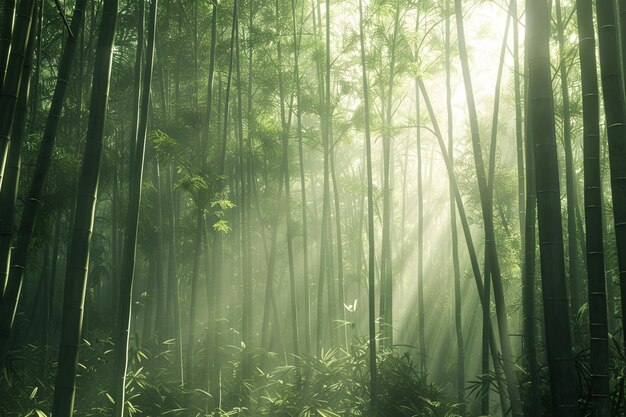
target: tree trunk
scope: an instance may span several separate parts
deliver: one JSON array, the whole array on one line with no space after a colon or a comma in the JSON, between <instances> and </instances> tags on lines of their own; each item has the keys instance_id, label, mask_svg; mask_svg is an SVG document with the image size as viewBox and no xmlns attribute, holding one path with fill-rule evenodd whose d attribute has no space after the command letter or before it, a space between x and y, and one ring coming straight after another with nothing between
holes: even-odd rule
<instances>
[{"instance_id":1,"label":"tree trunk","mask_svg":"<svg viewBox=\"0 0 626 417\"><path fill-rule=\"evenodd\" d=\"M38 4L39 10L37 20L37 26L35 31L36 35L36 45L34 48L34 57L35 55L37 60L33 59L33 70L32 81L30 82L32 93L30 97L29 107L32 109L30 113L30 118L28 122L28 127L27 131L29 135L33 134L37 127L40 99L40 81L42 61L42 55L41 51L42 45L42 35L44 15L45 5L45 0L40 0Z\"/></svg>"},{"instance_id":2,"label":"tree trunk","mask_svg":"<svg viewBox=\"0 0 626 417\"><path fill-rule=\"evenodd\" d=\"M537 337L536 280L535 276L536 266L536 199L534 153L531 126L531 119L527 77L525 77L525 101L526 121L525 125L526 143L525 153L526 161L525 173L526 179L524 234L524 261L522 265L522 301L523 331L524 335L522 349L523 359L528 369L530 380L530 397L525 406L525 412L530 417L539 417L541 409L537 406L541 401L539 365L537 359L537 348L538 344ZM528 59L526 54L526 73L528 68Z\"/></svg>"},{"instance_id":3,"label":"tree trunk","mask_svg":"<svg viewBox=\"0 0 626 417\"><path fill-rule=\"evenodd\" d=\"M299 70L299 65L300 47L299 38L302 34L298 34L296 27L296 0L291 0L293 45L294 55L294 79L296 90L296 99L297 103L296 112L298 149L301 193L302 215L302 233L303 259L304 315L304 333L305 353L311 354L310 308L308 252L308 234L306 182L303 143L302 120L302 101L301 82Z\"/></svg>"},{"instance_id":4,"label":"tree trunk","mask_svg":"<svg viewBox=\"0 0 626 417\"><path fill-rule=\"evenodd\" d=\"M337 253L337 269L338 301L333 303L340 312L335 318L341 322L340 340L339 344L344 346L347 350L349 347L348 333L346 324L345 307L345 288L344 277L343 254L343 241L342 237L340 193L336 170L335 145L330 148L330 167L334 201L334 209L335 227L337 239L336 249Z\"/></svg>"},{"instance_id":5,"label":"tree trunk","mask_svg":"<svg viewBox=\"0 0 626 417\"><path fill-rule=\"evenodd\" d=\"M198 299L197 291L200 275L200 264L202 260L204 219L203 212L204 208L200 197L195 197L196 211L196 230L194 234L193 241L194 248L193 251L192 270L190 294L189 324L186 365L187 367L186 372L185 387L192 390L194 386L194 363L196 335L196 319ZM199 43L198 20L198 2L193 2L192 10L193 62L193 95L192 100L194 108L199 109ZM200 137L200 148L201 174L205 175L207 163L206 149L208 140L208 131L205 137ZM210 97L206 98L210 101ZM196 138L198 138L197 131Z\"/></svg>"},{"instance_id":6,"label":"tree trunk","mask_svg":"<svg viewBox=\"0 0 626 417\"><path fill-rule=\"evenodd\" d=\"M11 128L16 108L16 104L22 78L23 72L22 70L24 63L35 10L35 0L21 0L18 7L15 22L15 28L11 42L11 50L4 80L2 87L2 93L0 97L0 186L1 186L5 168L10 140Z\"/></svg>"},{"instance_id":7,"label":"tree trunk","mask_svg":"<svg viewBox=\"0 0 626 417\"><path fill-rule=\"evenodd\" d=\"M120 289L118 317L118 331L116 339L116 367L115 380L120 381L114 384L115 416L124 417L126 376L128 361L128 348L131 323L132 295L133 289L139 216L144 168L146 141L148 121L148 111L150 106L153 69L158 0L151 0L150 5L146 54L146 61L144 70L143 85L141 89L141 104L138 119L137 131L132 133L131 138L137 141L131 140L131 147L135 151L130 153L135 156L130 166L129 191L129 197L125 233L123 260L120 282ZM143 20L143 7L140 6L140 20ZM139 0L142 4L144 0Z\"/></svg>"},{"instance_id":8,"label":"tree trunk","mask_svg":"<svg viewBox=\"0 0 626 417\"><path fill-rule=\"evenodd\" d=\"M603 239L603 212L601 177L600 148L600 126L599 97L595 49L595 38L593 22L593 6L591 0L577 0L576 4L577 12L581 77L583 104L584 166L586 241L590 339L590 366L592 402L592 415L598 417L609 417L611 408L608 368L608 355L609 349L606 288Z\"/></svg>"},{"instance_id":9,"label":"tree trunk","mask_svg":"<svg viewBox=\"0 0 626 417\"><path fill-rule=\"evenodd\" d=\"M156 264L154 260L157 257L150 253L149 256L147 269L147 285L144 290L146 293L144 305L144 311L142 332L142 336L144 341L143 343L154 338L154 330L153 326L154 320L154 295L156 284L155 280L153 278L156 274Z\"/></svg>"},{"instance_id":10,"label":"tree trunk","mask_svg":"<svg viewBox=\"0 0 626 417\"><path fill-rule=\"evenodd\" d=\"M619 326L618 322L620 322L616 308L615 285L614 278L614 274L617 268L615 265L617 263L613 256L611 256L608 250L604 252L604 259L606 278L607 306L608 312L608 321L609 331L612 335L616 333ZM602 209L602 223L603 247L610 248L610 241L608 227L607 211ZM604 196L603 190L605 189L604 182L604 176L601 171L601 195ZM600 145L601 149L599 154L603 155L601 141Z\"/></svg>"},{"instance_id":11,"label":"tree trunk","mask_svg":"<svg viewBox=\"0 0 626 417\"><path fill-rule=\"evenodd\" d=\"M557 35L560 65L559 64L563 111L562 116L565 159L566 192L567 198L568 263L569 279L569 290L571 298L571 311L573 327L574 343L577 347L582 347L582 334L581 329L576 320L577 314L582 304L582 296L579 270L577 229L576 220L576 208L578 204L577 191L575 183L575 178L572 145L571 131L570 98L568 78L568 69L565 63L566 58L564 32L565 28L562 16L561 1L556 0L556 13Z\"/></svg>"},{"instance_id":12,"label":"tree trunk","mask_svg":"<svg viewBox=\"0 0 626 417\"><path fill-rule=\"evenodd\" d=\"M213 262L212 277L213 281L211 284L213 292L212 298L215 302L211 303L213 308L212 313L209 319L212 323L209 327L209 337L213 337L212 352L212 370L210 380L210 393L217 399L215 391L219 389L219 375L221 371L221 364L218 358L219 349L222 342L222 323L219 316L226 310L221 292L223 275L223 241L222 232L214 231L213 235L212 258ZM227 143L229 134L230 100L235 52L235 42L237 34L238 18L238 0L234 0L233 9L233 17L229 53L227 82L224 101L223 121L217 166L217 174L218 180L215 188L218 194L223 192L223 178L225 174L225 166Z\"/></svg>"},{"instance_id":13,"label":"tree trunk","mask_svg":"<svg viewBox=\"0 0 626 417\"><path fill-rule=\"evenodd\" d=\"M3 0L2 9L2 21L0 37L0 94L2 91L3 82L5 77L11 49L11 42L13 34L13 29L15 14L16 0Z\"/></svg>"},{"instance_id":14,"label":"tree trunk","mask_svg":"<svg viewBox=\"0 0 626 417\"><path fill-rule=\"evenodd\" d=\"M57 213L54 228L54 236L52 246L52 255L51 268L49 282L48 298L45 302L45 305L48 311L47 317L49 322L45 325L45 340L44 349L45 360L44 369L50 358L50 335L52 330L56 328L56 322L57 306L55 302L56 298L56 286L57 268L59 255L60 239L60 229L62 222L62 212Z\"/></svg>"},{"instance_id":15,"label":"tree trunk","mask_svg":"<svg viewBox=\"0 0 626 417\"><path fill-rule=\"evenodd\" d=\"M485 250L487 251L492 279L497 320L503 359L503 367L507 383L508 395L511 402L511 410L513 417L521 416L521 402L518 383L514 371L514 363L509 336L508 325L504 294L497 251L497 246L493 220L493 205L489 197L487 180L485 174L480 138L477 113L475 104L465 41L461 0L455 0L455 11L457 26L459 50L469 113L474 161L480 196L485 234Z\"/></svg>"},{"instance_id":16,"label":"tree trunk","mask_svg":"<svg viewBox=\"0 0 626 417\"><path fill-rule=\"evenodd\" d=\"M424 84L422 80L418 78L418 83L432 123L434 132L440 148L448 174L465 238L474 278L477 289L482 311L483 317L489 316L490 304L485 296L487 292L483 283L479 264L471 233L469 222L465 212L464 204L460 192L452 164L436 119L435 114ZM499 358L495 334L491 325L485 326L488 331L489 345L493 359L497 383L501 398L504 398L504 388L499 373L500 373ZM488 271L485 271L485 275L488 275Z\"/></svg>"},{"instance_id":17,"label":"tree trunk","mask_svg":"<svg viewBox=\"0 0 626 417\"><path fill-rule=\"evenodd\" d=\"M171 161L166 172L165 189L164 193L158 192L163 198L159 200L159 205L164 207L165 215L159 207L159 221L161 222L160 233L166 233L166 237L168 244L167 297L166 318L168 323L164 331L165 337L174 339L174 357L176 370L175 374L180 387L184 385L183 352L182 342L180 296L180 285L179 278L177 274L177 258L176 254L177 242L178 213L174 203L175 192L173 190L174 175ZM165 216L168 220L168 227L164 228L165 223L163 219Z\"/></svg>"},{"instance_id":18,"label":"tree trunk","mask_svg":"<svg viewBox=\"0 0 626 417\"><path fill-rule=\"evenodd\" d=\"M617 0L617 11L619 14L619 18L618 18L620 30L621 59L623 74L626 78L626 0ZM626 84L624 87L626 92Z\"/></svg>"},{"instance_id":19,"label":"tree trunk","mask_svg":"<svg viewBox=\"0 0 626 417\"><path fill-rule=\"evenodd\" d=\"M454 298L455 330L457 346L457 402L459 406L458 412L461 417L465 417L466 413L465 394L465 346L463 334L462 317L462 298L461 279L458 244L457 217L457 212L454 199L453 187L450 179L449 182L449 196L451 223L451 242L452 258L454 278ZM452 93L451 82L451 49L450 0L446 0L445 5L446 12L445 31L446 92L447 124L447 131L449 158L452 170L454 170L453 125Z\"/></svg>"},{"instance_id":20,"label":"tree trunk","mask_svg":"<svg viewBox=\"0 0 626 417\"><path fill-rule=\"evenodd\" d=\"M330 194L330 163L331 129L332 120L330 75L331 71L330 52L330 2L326 0L325 40L324 45L325 57L323 68L319 69L320 113L322 117L321 126L322 124L323 166L323 177L322 215L321 226L319 275L317 307L317 353L320 354L324 337L324 328L322 324L326 320L329 324L328 329L332 342L334 331L334 322L336 318L329 314L325 320L322 312L324 288L326 284L328 295L331 296L333 283L331 254L332 236L330 223L331 219ZM328 305L329 313L333 311L333 304L328 296ZM318 9L320 32L322 27L321 14Z\"/></svg>"},{"instance_id":21,"label":"tree trunk","mask_svg":"<svg viewBox=\"0 0 626 417\"><path fill-rule=\"evenodd\" d=\"M37 159L17 233L17 237L14 254L10 255L11 245L0 248L3 253L1 259L11 259L11 266L8 280L0 278L0 283L6 280L6 286L0 312L0 368L4 362L8 341L12 331L13 321L18 305L30 243L41 201L46 177L52 158L53 149L68 82L72 67L76 43L73 38L68 36L59 65L57 80ZM87 0L77 0L71 25L74 34L78 34L82 29L84 17L84 8ZM0 265L0 273L6 277L9 264Z\"/></svg>"},{"instance_id":22,"label":"tree trunk","mask_svg":"<svg viewBox=\"0 0 626 417\"><path fill-rule=\"evenodd\" d=\"M598 0L596 3L602 87L608 137L611 185L617 254L619 270L621 296L622 328L626 328L626 163L626 144L623 139L626 135L626 98L624 94L624 82L622 77L619 56L619 43L614 5L611 0ZM624 340L626 346L626 332L622 331Z\"/></svg>"},{"instance_id":23,"label":"tree trunk","mask_svg":"<svg viewBox=\"0 0 626 417\"><path fill-rule=\"evenodd\" d=\"M137 2L137 43L135 57L134 84L132 101L133 109L131 124L131 137L129 151L129 181L131 181L134 163L136 159L135 154L139 135L138 131L140 122L140 112L142 89L142 66L144 50L145 36L145 1L139 0Z\"/></svg>"},{"instance_id":24,"label":"tree trunk","mask_svg":"<svg viewBox=\"0 0 626 417\"><path fill-rule=\"evenodd\" d=\"M21 147L25 135L30 86L35 40L36 27L31 25L28 43L24 60L22 79L19 90L15 115L11 132L13 139L9 151L6 171L7 175L0 193L0 242L4 245L11 247L13 238L15 211L21 164ZM4 364L3 359L9 346L10 341L8 338L9 334L0 347L0 369ZM42 283L39 279L35 301L36 305ZM0 302L0 307L4 308L4 304L12 306L10 301ZM10 259L2 259L3 263L8 266ZM4 282L0 282L0 294L4 288ZM37 6L34 12L34 17L37 17ZM9 320L14 320L14 314ZM32 320L28 324L30 329ZM28 330L24 335L28 337ZM10 257L10 252L5 254Z\"/></svg>"},{"instance_id":25,"label":"tree trunk","mask_svg":"<svg viewBox=\"0 0 626 417\"><path fill-rule=\"evenodd\" d=\"M280 106L282 154L282 166L281 176L284 181L285 197L284 204L284 208L286 216L287 244L289 278L291 313L293 353L298 357L300 353L298 331L297 299L296 294L295 274L293 248L293 238L291 216L291 200L290 187L289 164L289 128L287 124L285 106L285 91L284 82L282 74L283 70L282 66L283 62L280 26L280 9L279 0L275 1L276 41L278 64L278 78L280 102ZM283 197L279 193L279 198Z\"/></svg>"},{"instance_id":26,"label":"tree trunk","mask_svg":"<svg viewBox=\"0 0 626 417\"><path fill-rule=\"evenodd\" d=\"M378 391L377 364L376 351L376 332L375 323L376 319L375 296L375 241L374 218L373 178L372 171L370 114L369 87L365 46L364 24L362 0L359 0L359 27L360 53L362 74L363 96L365 116L365 135L367 183L367 188L368 226L367 230L368 242L368 325L369 347L370 399L370 404L371 410L376 410Z\"/></svg>"},{"instance_id":27,"label":"tree trunk","mask_svg":"<svg viewBox=\"0 0 626 417\"><path fill-rule=\"evenodd\" d=\"M7 274L10 262L10 253L14 235L15 211L19 185L21 162L21 152L22 144L26 131L30 86L35 39L36 27L31 24L31 31L24 61L22 80L19 90L11 134L12 138L8 153L5 177L0 192L0 249L0 265L2 269L0 276L0 296L6 286Z\"/></svg>"},{"instance_id":28,"label":"tree trunk","mask_svg":"<svg viewBox=\"0 0 626 417\"><path fill-rule=\"evenodd\" d=\"M424 205L422 180L423 174L423 168L421 130L420 125L421 115L419 85L416 79L415 85L416 91L416 118L417 122L416 137L416 144L418 169L417 174L418 222L417 226L418 242L417 240L418 262L417 280L418 288L418 326L419 342L420 370L423 375L427 375L427 361L425 327L424 285Z\"/></svg>"},{"instance_id":29,"label":"tree trunk","mask_svg":"<svg viewBox=\"0 0 626 417\"><path fill-rule=\"evenodd\" d=\"M86 147L78 185L78 195L72 234L69 246L65 288L63 317L59 355L59 363L55 387L52 415L56 417L66 416L71 417L73 413L78 348L81 342L81 337L88 262L100 170L106 117L118 6L118 0L104 0L94 71Z\"/></svg>"},{"instance_id":30,"label":"tree trunk","mask_svg":"<svg viewBox=\"0 0 626 417\"><path fill-rule=\"evenodd\" d=\"M242 96L243 88L241 77L241 68L242 54L240 48L240 29L238 21L235 41L236 53L237 109L239 161L238 172L241 189L240 193L241 199L239 204L240 208L241 254L242 302L242 332L241 336L243 343L241 371L242 379L249 379L252 373L250 361L250 350L252 346L252 313L253 295L251 236L250 232L249 175L249 156L244 142L243 111L243 100ZM249 113L251 110L251 97L248 101ZM212 55L214 58L214 47L212 43ZM250 134L248 130L248 138L251 139ZM248 94L252 88L250 84ZM252 20L252 11L250 18Z\"/></svg>"},{"instance_id":31,"label":"tree trunk","mask_svg":"<svg viewBox=\"0 0 626 417\"><path fill-rule=\"evenodd\" d=\"M382 346L391 347L393 343L393 276L392 253L392 226L391 222L392 210L392 199L391 178L393 174L391 167L392 136L391 131L393 115L393 91L395 79L396 52L398 33L400 26L400 4L396 3L394 18L394 27L391 42L389 73L389 78L387 88L384 92L385 98L382 111L383 129L382 141L383 153L383 206L382 221L381 262L380 321L382 325Z\"/></svg>"},{"instance_id":32,"label":"tree trunk","mask_svg":"<svg viewBox=\"0 0 626 417\"><path fill-rule=\"evenodd\" d=\"M523 125L521 84L520 77L522 76L519 59L519 32L518 9L517 0L511 0L510 10L513 23L513 62L514 66L513 71L514 83L515 115L516 158L517 162L518 202L518 209L519 217L521 265L524 261L524 257L523 253L524 247L526 208L524 165Z\"/></svg>"},{"instance_id":33,"label":"tree trunk","mask_svg":"<svg viewBox=\"0 0 626 417\"><path fill-rule=\"evenodd\" d=\"M189 297L190 298L189 319L189 324L187 350L186 367L185 373L186 377L184 382L187 389L194 389L194 350L196 338L195 327L196 329L196 320L198 300L198 286L200 275L200 265L202 254L203 228L204 222L202 210L198 209L196 212L196 228L193 239L194 244L192 273Z\"/></svg>"},{"instance_id":34,"label":"tree trunk","mask_svg":"<svg viewBox=\"0 0 626 417\"><path fill-rule=\"evenodd\" d=\"M569 309L567 295L561 217L559 180L551 82L549 40L550 9L546 0L530 0L527 4L526 22L529 87L529 114L530 132L534 149L541 269L547 353L553 409L554 415L565 416L577 416L578 387L572 350Z\"/></svg>"},{"instance_id":35,"label":"tree trunk","mask_svg":"<svg viewBox=\"0 0 626 417\"><path fill-rule=\"evenodd\" d=\"M510 15L507 15L504 34L501 48L495 87L489 152L487 180L487 197L488 203L493 209L493 199L495 176L496 157L501 84L510 23ZM481 411L485 415L489 415L489 393L490 389L489 372L489 357L490 353L489 345L489 335L491 323L490 310L488 314L483 314L483 321L482 373L483 377L483 383ZM491 296L491 282L494 278L494 274L491 273L491 268L490 251L486 250L485 255L484 281L485 297L486 304L490 304ZM498 374L500 366L499 360L494 360L494 372ZM503 410L506 409L505 404L505 398L502 391L499 390ZM509 4L509 13L514 5L513 0ZM496 352L491 352L493 356Z\"/></svg>"}]
</instances>

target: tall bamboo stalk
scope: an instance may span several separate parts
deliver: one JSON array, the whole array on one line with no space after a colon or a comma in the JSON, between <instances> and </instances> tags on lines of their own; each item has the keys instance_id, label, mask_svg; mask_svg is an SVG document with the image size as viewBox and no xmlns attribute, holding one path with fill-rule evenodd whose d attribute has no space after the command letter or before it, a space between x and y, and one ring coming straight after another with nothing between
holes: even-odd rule
<instances>
[{"instance_id":1,"label":"tall bamboo stalk","mask_svg":"<svg viewBox=\"0 0 626 417\"><path fill-rule=\"evenodd\" d=\"M453 193L455 202L465 239L475 283L478 293L482 313L484 317L489 317L490 304L485 296L487 292L485 289L486 283L483 282L477 254L472 237L469 222L465 210L464 204L450 157L444 141L429 97L425 86L422 80L418 78L419 88L428 111L433 127L433 132L439 145L444 161ZM499 358L496 338L491 323L485 327L487 336L489 340L489 346L494 364L499 364ZM496 367L495 371L497 383L501 398L504 397L505 387L499 373L501 367ZM487 271L484 275L488 275Z\"/></svg>"},{"instance_id":2,"label":"tall bamboo stalk","mask_svg":"<svg viewBox=\"0 0 626 417\"><path fill-rule=\"evenodd\" d=\"M16 203L18 193L21 165L21 154L22 144L26 131L26 124L30 91L32 66L35 40L36 26L31 24L31 31L24 61L22 80L19 90L11 134L12 138L8 153L5 177L0 192L0 249L0 264L3 272L0 276L0 300L6 285L7 273L10 261L10 255L14 234L14 226Z\"/></svg>"},{"instance_id":3,"label":"tall bamboo stalk","mask_svg":"<svg viewBox=\"0 0 626 417\"><path fill-rule=\"evenodd\" d=\"M556 0L555 4L559 58L560 62L559 70L562 98L562 118L563 130L562 135L564 147L567 205L567 223L568 269L569 289L571 301L571 311L573 327L574 342L576 346L582 346L582 331L575 318L582 304L582 292L580 282L579 260L578 253L578 233L576 221L576 209L578 205L578 191L576 187L572 143L572 124L570 108L570 97L568 77L568 68L566 64L565 37L565 23L562 16L561 0Z\"/></svg>"},{"instance_id":4,"label":"tall bamboo stalk","mask_svg":"<svg viewBox=\"0 0 626 417\"><path fill-rule=\"evenodd\" d=\"M572 350L569 309L566 287L563 240L561 222L560 194L551 77L549 43L550 33L549 29L550 15L549 2L545 0L530 0L527 4L526 27L526 37L528 63L529 101L529 116L528 120L534 151L538 222L546 345L553 407L553 414L563 416L578 416L577 395L577 380Z\"/></svg>"},{"instance_id":5,"label":"tall bamboo stalk","mask_svg":"<svg viewBox=\"0 0 626 417\"><path fill-rule=\"evenodd\" d=\"M144 168L146 141L148 121L148 111L150 106L156 34L158 0L151 0L148 21L148 33L146 51L146 60L141 91L141 102L138 127L136 133L137 143L131 142L131 149L134 148L134 159L130 167L131 175L129 179L129 197L126 224L122 270L120 281L119 313L118 320L118 331L116 341L116 378L118 382L114 384L115 416L123 417L125 401L126 374L128 363L128 349L131 324L132 294L133 290L139 215Z\"/></svg>"},{"instance_id":6,"label":"tall bamboo stalk","mask_svg":"<svg viewBox=\"0 0 626 417\"><path fill-rule=\"evenodd\" d=\"M365 113L365 151L366 155L368 224L367 228L368 244L368 320L369 354L370 392L370 402L372 410L376 410L378 391L378 383L376 349L376 332L375 323L376 319L375 292L375 241L374 218L373 177L372 173L370 111L369 87L365 43L363 9L362 0L359 0L359 28L360 52L362 75L363 97Z\"/></svg>"},{"instance_id":7,"label":"tall bamboo stalk","mask_svg":"<svg viewBox=\"0 0 626 417\"><path fill-rule=\"evenodd\" d=\"M94 70L86 146L79 179L77 200L71 240L69 246L66 273L63 316L59 357L59 363L56 380L52 413L54 417L72 417L74 409L74 398L76 387L76 369L78 361L78 349L81 342L84 303L86 288L88 262L97 195L106 118L118 7L118 0L104 0Z\"/></svg>"},{"instance_id":8,"label":"tall bamboo stalk","mask_svg":"<svg viewBox=\"0 0 626 417\"><path fill-rule=\"evenodd\" d=\"M590 364L592 403L592 415L599 417L606 417L610 415L611 406L609 380L609 354L607 304L604 241L600 138L600 113L595 46L595 36L593 23L593 5L591 0L577 0L576 5L578 24L580 64L583 104L584 166L586 245L590 338Z\"/></svg>"},{"instance_id":9,"label":"tall bamboo stalk","mask_svg":"<svg viewBox=\"0 0 626 417\"><path fill-rule=\"evenodd\" d=\"M303 258L304 314L304 334L305 352L310 355L311 351L310 309L308 245L307 199L303 139L302 116L302 93L299 66L300 47L296 25L296 0L291 0L293 45L294 55L294 77L296 89L296 99L297 105L296 110L298 150L299 162L302 209L302 234Z\"/></svg>"},{"instance_id":10,"label":"tall bamboo stalk","mask_svg":"<svg viewBox=\"0 0 626 417\"><path fill-rule=\"evenodd\" d=\"M466 46L461 0L455 0L455 12L457 27L459 50L468 108L474 161L480 196L485 236L485 247L489 262L489 269L492 279L497 320L503 359L503 367L507 383L508 395L511 402L511 410L513 417L521 416L521 401L518 382L514 372L514 363L508 327L508 320L506 310L504 292L498 258L497 247L493 218L493 205L489 198L487 178L486 178L479 131L478 120Z\"/></svg>"},{"instance_id":11,"label":"tall bamboo stalk","mask_svg":"<svg viewBox=\"0 0 626 417\"><path fill-rule=\"evenodd\" d=\"M1 93L10 54L15 15L16 0L3 0L2 5L2 23L0 31L0 91Z\"/></svg>"},{"instance_id":12,"label":"tall bamboo stalk","mask_svg":"<svg viewBox=\"0 0 626 417\"><path fill-rule=\"evenodd\" d=\"M613 212L620 282L622 321L622 329L626 328L626 284L626 166L623 162L626 158L626 144L623 139L626 135L626 97L624 93L624 80L621 72L619 42L616 15L613 0L599 0L595 3L597 17L601 81L608 138L608 150L610 166L611 188L613 203ZM623 336L626 346L626 332L622 331Z\"/></svg>"},{"instance_id":13,"label":"tall bamboo stalk","mask_svg":"<svg viewBox=\"0 0 626 417\"><path fill-rule=\"evenodd\" d=\"M1 186L5 168L10 140L10 136L12 124L16 108L17 100L23 73L22 69L24 64L29 38L31 33L30 29L33 22L36 0L21 0L18 7L15 22L15 28L12 35L9 59L0 97L0 186Z\"/></svg>"},{"instance_id":14,"label":"tall bamboo stalk","mask_svg":"<svg viewBox=\"0 0 626 417\"><path fill-rule=\"evenodd\" d=\"M381 344L388 347L393 345L393 276L392 243L392 197L391 180L393 173L391 161L392 139L391 129L393 122L393 97L395 84L396 70L398 35L400 28L400 3L395 4L393 32L390 42L389 72L387 86L382 88L383 98L382 120L384 125L382 138L383 158L383 206L380 269L381 284L380 299L380 319L383 326L381 330L383 334Z\"/></svg>"},{"instance_id":15,"label":"tall bamboo stalk","mask_svg":"<svg viewBox=\"0 0 626 417\"><path fill-rule=\"evenodd\" d=\"M457 401L459 405L459 414L463 417L466 415L465 393L465 347L462 322L462 302L461 279L458 242L457 217L457 212L454 199L453 186L449 178L449 196L451 225L451 245L454 280L454 297L455 331L457 346ZM454 165L454 141L452 99L451 76L451 41L450 0L446 0L445 5L446 12L445 31L446 95L447 123L447 133L449 158L452 169Z\"/></svg>"},{"instance_id":16,"label":"tall bamboo stalk","mask_svg":"<svg viewBox=\"0 0 626 417\"><path fill-rule=\"evenodd\" d=\"M68 83L72 68L74 55L77 46L74 38L67 37L59 65L56 84L45 126L32 178L17 232L14 253L10 254L11 248L10 244L0 247L1 254L0 259L5 263L0 265L0 286L6 281L6 286L0 312L0 366L4 363L9 338L12 331L14 317L16 313L24 276L24 272L36 219L42 200L42 196L46 177L51 163L53 150ZM73 33L77 34L82 30L84 18L84 10L87 0L78 0L75 7L71 25ZM11 267L9 272L8 259L11 259Z\"/></svg>"}]
</instances>

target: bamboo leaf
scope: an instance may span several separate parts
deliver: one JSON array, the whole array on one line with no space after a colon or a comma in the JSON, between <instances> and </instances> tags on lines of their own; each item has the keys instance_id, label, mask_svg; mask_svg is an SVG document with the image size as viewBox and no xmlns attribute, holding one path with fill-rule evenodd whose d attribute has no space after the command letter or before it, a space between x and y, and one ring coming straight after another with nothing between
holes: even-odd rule
<instances>
[{"instance_id":1,"label":"bamboo leaf","mask_svg":"<svg viewBox=\"0 0 626 417\"><path fill-rule=\"evenodd\" d=\"M318 409L317 411L320 416L323 417L340 417L339 415L329 410L322 409Z\"/></svg>"},{"instance_id":2,"label":"bamboo leaf","mask_svg":"<svg viewBox=\"0 0 626 417\"><path fill-rule=\"evenodd\" d=\"M113 404L115 404L115 402L111 395L109 393L105 393L105 394L109 401Z\"/></svg>"}]
</instances>

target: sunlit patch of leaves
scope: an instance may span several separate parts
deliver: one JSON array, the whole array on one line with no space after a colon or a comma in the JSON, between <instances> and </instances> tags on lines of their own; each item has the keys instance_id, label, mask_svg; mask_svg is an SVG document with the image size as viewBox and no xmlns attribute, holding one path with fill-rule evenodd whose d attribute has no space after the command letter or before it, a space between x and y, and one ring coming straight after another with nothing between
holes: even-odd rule
<instances>
[{"instance_id":1,"label":"sunlit patch of leaves","mask_svg":"<svg viewBox=\"0 0 626 417\"><path fill-rule=\"evenodd\" d=\"M157 158L161 164L167 164L175 160L176 156L181 154L181 149L177 141L166 133L160 130L154 130L149 135L149 139L151 140L156 152Z\"/></svg>"},{"instance_id":2,"label":"sunlit patch of leaves","mask_svg":"<svg viewBox=\"0 0 626 417\"><path fill-rule=\"evenodd\" d=\"M226 197L224 194L218 196L216 200L212 201L210 205L214 215L217 220L213 222L212 226L213 230L223 233L227 233L232 230L230 224L226 218L226 212L230 209L236 207L235 204Z\"/></svg>"},{"instance_id":3,"label":"sunlit patch of leaves","mask_svg":"<svg viewBox=\"0 0 626 417\"><path fill-rule=\"evenodd\" d=\"M257 406L256 411L261 415L284 416L367 416L371 415L386 416L436 416L453 415L454 407L442 399L441 394L435 386L427 383L425 377L420 375L409 355L401 355L393 350L384 350L378 354L380 394L376 410L372 410L369 398L369 382L368 351L366 341L362 340L351 347L350 353L338 348L323 350L318 357L303 356L296 358L295 364L277 366L270 372L257 376L258 388L254 391L259 393L256 402Z\"/></svg>"}]
</instances>

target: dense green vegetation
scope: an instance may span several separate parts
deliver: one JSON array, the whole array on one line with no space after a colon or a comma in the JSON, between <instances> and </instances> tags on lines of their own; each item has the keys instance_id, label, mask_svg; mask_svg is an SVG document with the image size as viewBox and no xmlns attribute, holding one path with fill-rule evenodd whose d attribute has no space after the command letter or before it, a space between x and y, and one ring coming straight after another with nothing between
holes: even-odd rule
<instances>
[{"instance_id":1,"label":"dense green vegetation","mask_svg":"<svg viewBox=\"0 0 626 417\"><path fill-rule=\"evenodd\" d=\"M626 416L626 29L626 1L604 0L549 1L373 0L0 0L0 383L0 416L440 416Z\"/></svg>"}]
</instances>

